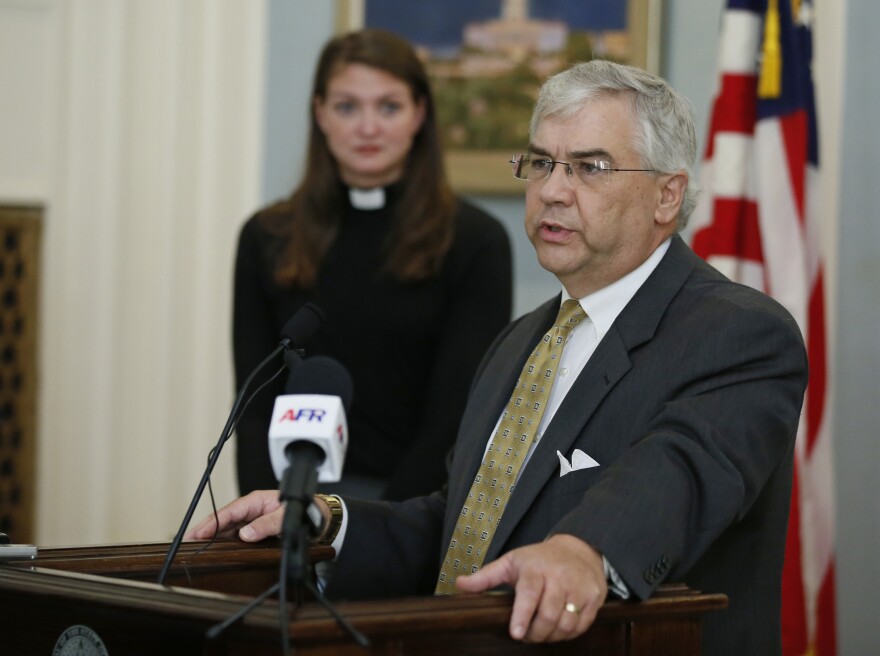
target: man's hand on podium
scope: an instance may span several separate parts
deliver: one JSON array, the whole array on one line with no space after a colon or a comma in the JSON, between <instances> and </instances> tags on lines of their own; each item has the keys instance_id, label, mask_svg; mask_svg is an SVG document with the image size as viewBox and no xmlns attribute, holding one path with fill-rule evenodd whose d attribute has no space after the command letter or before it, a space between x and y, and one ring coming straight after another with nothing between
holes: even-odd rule
<instances>
[{"instance_id":1,"label":"man's hand on podium","mask_svg":"<svg viewBox=\"0 0 880 656\"><path fill-rule=\"evenodd\" d=\"M512 638L529 642L552 642L572 639L584 633L592 624L607 595L608 588L601 554L584 541L572 535L557 534L542 542L512 550L468 576L458 576L456 586L461 592L482 592L505 584L515 588L515 597L509 629Z\"/></svg>"},{"instance_id":2,"label":"man's hand on podium","mask_svg":"<svg viewBox=\"0 0 880 656\"><path fill-rule=\"evenodd\" d=\"M216 531L218 537L232 537L236 535L245 542L257 542L266 538L280 534L284 511L284 507L279 500L277 490L259 490L234 500L219 510L216 517L212 514L202 520L185 534L184 539L189 541L211 539Z\"/></svg>"}]
</instances>

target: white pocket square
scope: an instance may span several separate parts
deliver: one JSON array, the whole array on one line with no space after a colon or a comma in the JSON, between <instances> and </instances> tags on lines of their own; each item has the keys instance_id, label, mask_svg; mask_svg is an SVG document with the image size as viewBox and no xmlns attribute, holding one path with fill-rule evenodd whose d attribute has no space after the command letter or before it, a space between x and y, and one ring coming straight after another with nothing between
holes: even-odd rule
<instances>
[{"instance_id":1,"label":"white pocket square","mask_svg":"<svg viewBox=\"0 0 880 656\"><path fill-rule=\"evenodd\" d=\"M557 454L560 462L560 478L570 472L599 466L599 463L580 449L575 449L572 454L571 464L561 452L557 450Z\"/></svg>"}]
</instances>

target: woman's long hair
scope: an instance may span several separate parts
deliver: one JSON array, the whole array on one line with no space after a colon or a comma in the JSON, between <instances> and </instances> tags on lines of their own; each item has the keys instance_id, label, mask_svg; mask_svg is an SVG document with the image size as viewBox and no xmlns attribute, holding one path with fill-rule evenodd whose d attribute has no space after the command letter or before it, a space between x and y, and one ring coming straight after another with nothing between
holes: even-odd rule
<instances>
[{"instance_id":1,"label":"woman's long hair","mask_svg":"<svg viewBox=\"0 0 880 656\"><path fill-rule=\"evenodd\" d=\"M414 137L400 180L400 198L386 244L386 269L402 281L420 280L436 274L452 241L454 214L456 200L446 180L433 100L426 72L413 49L404 39L384 30L366 29L335 37L325 46L317 66L311 100L325 98L329 81L343 66L356 63L383 71L407 84L415 102L423 102L425 109L424 121ZM314 285L321 262L337 236L345 202L337 164L318 125L312 101L308 151L303 177L288 201L276 206L267 218L273 223L282 215L293 218L276 226L286 241L279 254L275 272L276 281L283 286L308 288Z\"/></svg>"}]
</instances>

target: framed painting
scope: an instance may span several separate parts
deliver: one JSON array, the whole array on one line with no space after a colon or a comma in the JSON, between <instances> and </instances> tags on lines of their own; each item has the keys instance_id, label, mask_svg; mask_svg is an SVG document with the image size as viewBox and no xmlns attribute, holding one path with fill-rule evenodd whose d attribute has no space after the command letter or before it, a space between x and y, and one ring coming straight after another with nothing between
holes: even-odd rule
<instances>
[{"instance_id":1,"label":"framed painting","mask_svg":"<svg viewBox=\"0 0 880 656\"><path fill-rule=\"evenodd\" d=\"M523 194L522 184L513 179L508 160L527 146L529 117L542 80L578 61L603 57L659 73L661 0L337 0L337 29L341 32L366 26L388 29L408 39L414 45L425 63L431 80L446 157L446 171L455 190L467 194Z\"/></svg>"}]
</instances>

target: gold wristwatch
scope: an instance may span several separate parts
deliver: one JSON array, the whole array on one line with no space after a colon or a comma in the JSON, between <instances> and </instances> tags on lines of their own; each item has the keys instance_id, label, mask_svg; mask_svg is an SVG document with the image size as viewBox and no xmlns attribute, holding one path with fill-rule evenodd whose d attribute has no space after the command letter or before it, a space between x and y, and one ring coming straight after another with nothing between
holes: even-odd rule
<instances>
[{"instance_id":1,"label":"gold wristwatch","mask_svg":"<svg viewBox=\"0 0 880 656\"><path fill-rule=\"evenodd\" d=\"M320 499L326 503L330 511L330 519L328 524L322 535L316 544L324 546L328 546L332 544L339 532L342 523L343 515L343 508L341 498L335 495L316 494L315 498Z\"/></svg>"}]
</instances>

